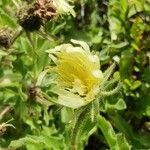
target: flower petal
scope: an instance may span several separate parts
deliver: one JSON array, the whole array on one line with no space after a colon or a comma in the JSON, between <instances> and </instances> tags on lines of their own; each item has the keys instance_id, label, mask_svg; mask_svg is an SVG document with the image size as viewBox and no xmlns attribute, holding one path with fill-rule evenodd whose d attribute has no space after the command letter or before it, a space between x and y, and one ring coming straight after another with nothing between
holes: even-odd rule
<instances>
[{"instance_id":1,"label":"flower petal","mask_svg":"<svg viewBox=\"0 0 150 150\"><path fill-rule=\"evenodd\" d=\"M80 97L80 96L77 95L72 93L73 92L70 92L66 90L61 89L57 91L57 93L59 96L57 102L58 104L68 107L75 109L85 105L88 103L90 102L85 101L85 99Z\"/></svg>"}]
</instances>

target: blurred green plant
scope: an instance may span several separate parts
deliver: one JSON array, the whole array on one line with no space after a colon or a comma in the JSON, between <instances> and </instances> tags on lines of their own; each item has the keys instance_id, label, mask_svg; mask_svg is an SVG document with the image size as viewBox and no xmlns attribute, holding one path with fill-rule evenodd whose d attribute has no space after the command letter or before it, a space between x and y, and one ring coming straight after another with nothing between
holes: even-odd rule
<instances>
[{"instance_id":1,"label":"blurred green plant","mask_svg":"<svg viewBox=\"0 0 150 150\"><path fill-rule=\"evenodd\" d=\"M78 144L77 149L98 149L102 150L109 149L115 150L142 149L150 149L150 54L149 47L150 37L150 0L91 0L84 0L76 1L70 0L69 5L67 1L60 1L61 5L65 5L64 10L59 8L59 12L54 18L41 22L40 28L32 32L28 31L20 26L17 15L21 8L26 5L28 9L35 4L35 1L20 0L1 0L0 3L0 149L4 148L36 150L49 150L70 149L71 132L76 133L73 137ZM63 43L68 43L70 39L74 39L84 41L95 51L95 54L99 56L102 73L112 64L113 59L117 60L118 64L114 71L114 78L119 75L123 86L122 90L110 97L101 97L97 113L96 118L93 123L94 117L91 117L95 112L98 105L96 101L91 105L87 105L76 110L69 108L56 105L49 101L47 95L44 96L39 93L46 91L52 100L57 100L57 95L53 93L54 84L52 76L47 75L45 82L43 79L43 86L36 86L39 75L49 64L49 60L48 55L45 50L54 48L56 46ZM44 0L38 0L36 2L40 3L40 8L42 4L50 1ZM72 142L72 150L76 148ZM38 12L42 10L38 7ZM74 17L69 15L71 13ZM32 23L36 26L38 24Z\"/></svg>"}]
</instances>

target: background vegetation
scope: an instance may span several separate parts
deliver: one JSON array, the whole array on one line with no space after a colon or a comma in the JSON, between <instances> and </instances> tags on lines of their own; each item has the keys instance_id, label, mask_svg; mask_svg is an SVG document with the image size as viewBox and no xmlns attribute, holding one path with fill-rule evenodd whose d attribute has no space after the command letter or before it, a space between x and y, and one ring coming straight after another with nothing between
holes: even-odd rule
<instances>
[{"instance_id":1,"label":"background vegetation","mask_svg":"<svg viewBox=\"0 0 150 150\"><path fill-rule=\"evenodd\" d=\"M120 73L122 88L118 94L102 100L100 113L101 115L97 124L97 128L92 132L88 132L88 125L84 130L80 138L80 149L91 150L104 150L108 149L121 150L136 149L145 150L150 149L150 50L150 0L80 0L74 2L74 9L76 13L76 18L70 15L66 15L61 18L44 22L40 29L32 32L28 31L22 31L18 21L17 13L21 7L25 5L25 1L17 0L1 0L0 3L0 89L0 147L5 148L12 147L12 149L44 150L53 150L68 149L67 145L68 137L65 127L67 125L64 120L69 117L69 114L63 113L58 106L50 106L43 100L38 97L38 89L35 84L39 73L49 64L49 60L46 50L62 43L69 42L71 39L82 40L88 43L92 50L96 50L101 60L101 69L104 70L112 63L113 59L120 60L118 65L115 70L115 74ZM32 27L37 26L37 21Z\"/></svg>"}]
</instances>

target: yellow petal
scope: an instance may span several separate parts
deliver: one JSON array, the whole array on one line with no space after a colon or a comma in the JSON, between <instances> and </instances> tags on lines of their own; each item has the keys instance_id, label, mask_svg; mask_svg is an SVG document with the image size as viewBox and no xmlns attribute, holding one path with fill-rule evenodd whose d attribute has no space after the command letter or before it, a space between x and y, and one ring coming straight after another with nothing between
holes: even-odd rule
<instances>
[{"instance_id":1,"label":"yellow petal","mask_svg":"<svg viewBox=\"0 0 150 150\"><path fill-rule=\"evenodd\" d=\"M48 51L49 53L50 58L52 59L56 66L54 66L54 71L58 76L57 81L57 85L59 89L58 93L57 91L58 97L58 103L65 106L73 108L81 107L81 106L85 105L91 101L94 100L99 91L99 86L103 79L103 74L100 69L100 62L98 56L91 53L89 47L85 42L81 41L71 40L71 42L76 45L75 46L71 44L63 44L59 46L56 46L55 48Z\"/></svg>"},{"instance_id":2,"label":"yellow petal","mask_svg":"<svg viewBox=\"0 0 150 150\"><path fill-rule=\"evenodd\" d=\"M66 14L70 13L71 14L75 17L75 11L73 10L73 6L69 5L69 3L65 0L53 0L53 3L57 10L57 13L61 15L62 14Z\"/></svg>"},{"instance_id":3,"label":"yellow petal","mask_svg":"<svg viewBox=\"0 0 150 150\"><path fill-rule=\"evenodd\" d=\"M57 91L57 92L59 96L57 102L57 103L62 105L68 107L75 109L85 105L89 102L87 102L85 101L84 98L79 97L81 96L76 95L71 92L64 90L61 90Z\"/></svg>"}]
</instances>

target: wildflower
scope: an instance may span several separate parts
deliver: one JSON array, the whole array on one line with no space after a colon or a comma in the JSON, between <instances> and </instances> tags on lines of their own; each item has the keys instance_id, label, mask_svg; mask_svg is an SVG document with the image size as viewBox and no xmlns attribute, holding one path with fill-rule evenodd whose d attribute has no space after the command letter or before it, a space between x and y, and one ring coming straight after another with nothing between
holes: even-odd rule
<instances>
[{"instance_id":1,"label":"wildflower","mask_svg":"<svg viewBox=\"0 0 150 150\"><path fill-rule=\"evenodd\" d=\"M33 4L29 5L26 5L22 7L19 11L17 15L19 24L26 30L30 31L39 30L42 24L49 21L53 19L53 18L56 14L56 9L54 5L53 4L53 0L36 0Z\"/></svg>"},{"instance_id":2,"label":"wildflower","mask_svg":"<svg viewBox=\"0 0 150 150\"><path fill-rule=\"evenodd\" d=\"M99 90L99 86L101 83L103 79L103 74L100 69L100 62L98 56L91 53L89 47L86 43L81 41L71 40L72 43L77 45L79 46L74 46L71 44L63 44L59 46L57 46L53 49L46 51L50 54L49 55L53 62L54 62L55 66L51 67L50 71L56 74L56 79L57 87L58 87L55 91L58 96L58 98L57 103L65 106L73 108L77 108L87 104L95 99L95 96L98 94Z\"/></svg>"},{"instance_id":3,"label":"wildflower","mask_svg":"<svg viewBox=\"0 0 150 150\"><path fill-rule=\"evenodd\" d=\"M53 0L53 3L56 8L56 10L59 15L64 14L70 14L74 16L75 18L75 13L73 9L73 6L70 5L67 1L68 0Z\"/></svg>"},{"instance_id":4,"label":"wildflower","mask_svg":"<svg viewBox=\"0 0 150 150\"><path fill-rule=\"evenodd\" d=\"M53 4L53 0L36 0L34 4L33 12L35 16L38 16L43 19L47 21L51 20L56 14L56 9Z\"/></svg>"},{"instance_id":5,"label":"wildflower","mask_svg":"<svg viewBox=\"0 0 150 150\"><path fill-rule=\"evenodd\" d=\"M58 16L66 14L73 14L71 15L75 16L75 13L72 6L65 0L35 0L35 2L27 5L28 4L23 5L20 10L19 10L17 14L18 22L25 30L30 31L35 31L40 29L41 25L48 22L49 21L53 20L54 18L58 18L55 16Z\"/></svg>"}]
</instances>

